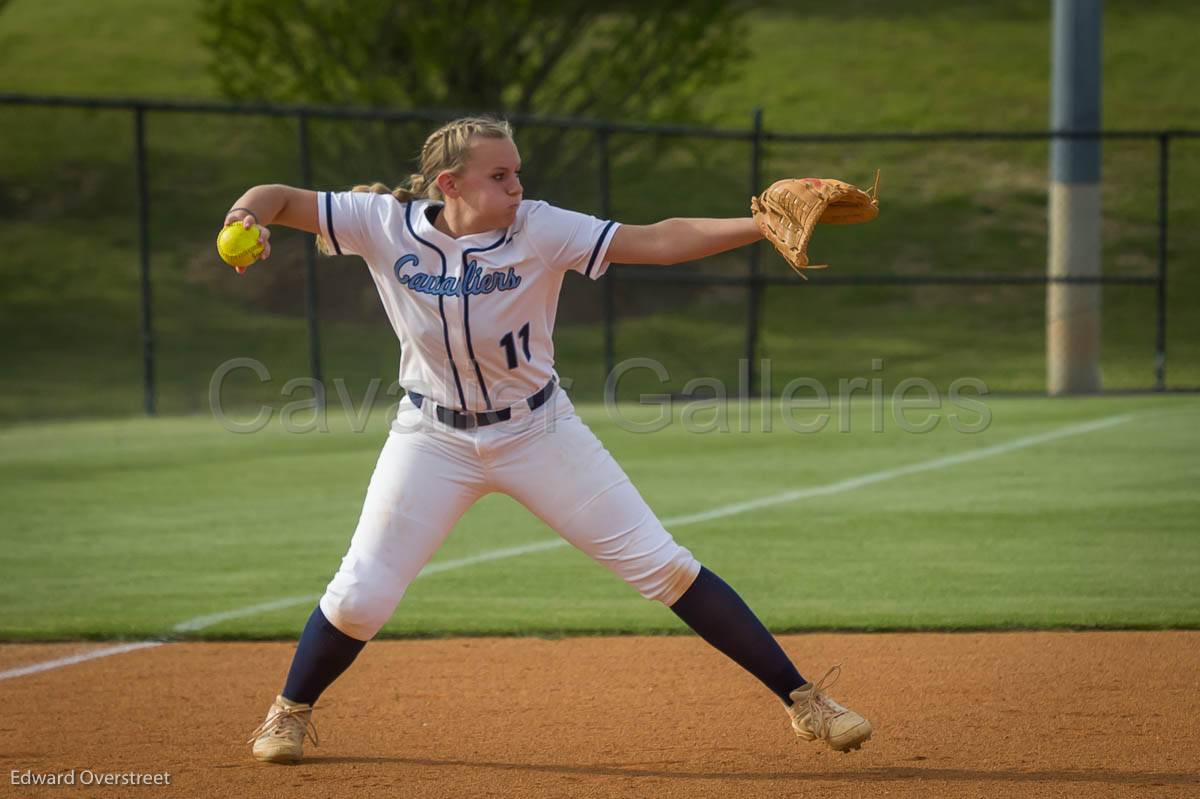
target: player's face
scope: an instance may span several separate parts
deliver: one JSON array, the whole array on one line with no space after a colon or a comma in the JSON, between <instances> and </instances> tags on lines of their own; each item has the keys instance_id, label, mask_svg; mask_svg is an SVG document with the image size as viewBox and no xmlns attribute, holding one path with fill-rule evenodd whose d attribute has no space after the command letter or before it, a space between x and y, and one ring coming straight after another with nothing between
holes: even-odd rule
<instances>
[{"instance_id":1,"label":"player's face","mask_svg":"<svg viewBox=\"0 0 1200 799\"><path fill-rule=\"evenodd\" d=\"M523 197L523 188L519 176L521 165L520 155L514 143L507 139L477 138L471 144L471 157L458 183L462 198L480 220L496 228L507 227L513 223L517 209Z\"/></svg>"}]
</instances>

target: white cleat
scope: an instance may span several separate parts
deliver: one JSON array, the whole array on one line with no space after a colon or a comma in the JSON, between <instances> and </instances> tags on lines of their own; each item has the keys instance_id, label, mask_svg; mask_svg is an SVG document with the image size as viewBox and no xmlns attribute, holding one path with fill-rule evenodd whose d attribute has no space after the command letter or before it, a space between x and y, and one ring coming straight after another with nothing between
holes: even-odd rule
<instances>
[{"instance_id":1,"label":"white cleat","mask_svg":"<svg viewBox=\"0 0 1200 799\"><path fill-rule=\"evenodd\" d=\"M313 709L311 705L293 702L279 695L271 707L264 722L252 734L247 743L253 743L252 751L255 758L261 761L276 763L296 763L302 759L304 738L311 738L314 746L319 746L317 731L311 720Z\"/></svg>"},{"instance_id":2,"label":"white cleat","mask_svg":"<svg viewBox=\"0 0 1200 799\"><path fill-rule=\"evenodd\" d=\"M796 735L804 740L813 741L820 740L836 751L843 752L857 750L871 737L873 730L870 722L857 713L841 705L821 692L826 680L833 674L832 686L840 672L840 666L833 666L817 684L808 683L789 694L793 705L787 709Z\"/></svg>"}]
</instances>

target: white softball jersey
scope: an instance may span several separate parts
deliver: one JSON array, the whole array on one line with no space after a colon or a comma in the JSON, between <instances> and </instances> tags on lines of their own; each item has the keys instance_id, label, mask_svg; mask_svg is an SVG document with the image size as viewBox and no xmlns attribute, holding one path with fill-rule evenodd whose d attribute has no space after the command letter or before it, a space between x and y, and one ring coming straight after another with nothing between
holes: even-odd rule
<instances>
[{"instance_id":1,"label":"white softball jersey","mask_svg":"<svg viewBox=\"0 0 1200 799\"><path fill-rule=\"evenodd\" d=\"M317 195L320 229L339 254L360 255L367 263L389 319L402 345L399 382L404 389L418 392L444 407L474 412L505 408L539 391L554 374L553 329L562 280L571 269L595 280L607 271L606 251L619 224L538 201L523 200L511 228L453 238L439 231L428 216L441 204L423 199L401 204L393 195L368 192L322 192Z\"/></svg>"},{"instance_id":2,"label":"white softball jersey","mask_svg":"<svg viewBox=\"0 0 1200 799\"><path fill-rule=\"evenodd\" d=\"M373 473L349 549L319 602L323 613L344 634L367 641L387 622L407 589L466 510L486 493L501 492L515 498L571 544L617 575L646 598L671 605L692 585L701 564L669 534L613 457L578 416L565 392L553 385L546 402L526 403L555 377L552 335L561 284L568 270L598 279L610 265L605 255L618 224L537 201L523 201L510 228L453 239L437 230L427 214L439 204L424 199L401 204L393 195L362 192L318 192L320 229L338 253L359 255L366 261L402 348L399 382L406 390ZM511 410L485 425L459 427L440 419L435 406L471 413Z\"/></svg>"}]
</instances>

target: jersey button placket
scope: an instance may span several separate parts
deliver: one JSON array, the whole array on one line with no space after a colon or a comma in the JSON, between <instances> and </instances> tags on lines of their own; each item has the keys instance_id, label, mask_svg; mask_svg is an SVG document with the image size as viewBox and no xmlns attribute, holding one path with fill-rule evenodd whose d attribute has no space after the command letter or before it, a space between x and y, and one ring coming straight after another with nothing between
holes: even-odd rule
<instances>
[{"instance_id":1,"label":"jersey button placket","mask_svg":"<svg viewBox=\"0 0 1200 799\"><path fill-rule=\"evenodd\" d=\"M464 272L462 264L462 247L449 247L447 255L452 261L450 274L455 277L456 294L446 297L447 311L452 320L451 338L456 360L459 364L459 374L468 407L474 409L483 407L479 386L470 356L470 347L467 341L467 322L463 289Z\"/></svg>"},{"instance_id":2,"label":"jersey button placket","mask_svg":"<svg viewBox=\"0 0 1200 799\"><path fill-rule=\"evenodd\" d=\"M463 319L464 338L470 369L470 381L475 388L474 400L480 408L497 409L504 407L497 403L488 386L479 348L481 343L471 330L471 298L467 291L468 264L474 262L479 266L477 252L491 248L477 246L472 248L464 248L459 260L460 276L459 280L461 312ZM488 310L488 305L476 303L476 326L478 330L479 310Z\"/></svg>"}]
</instances>

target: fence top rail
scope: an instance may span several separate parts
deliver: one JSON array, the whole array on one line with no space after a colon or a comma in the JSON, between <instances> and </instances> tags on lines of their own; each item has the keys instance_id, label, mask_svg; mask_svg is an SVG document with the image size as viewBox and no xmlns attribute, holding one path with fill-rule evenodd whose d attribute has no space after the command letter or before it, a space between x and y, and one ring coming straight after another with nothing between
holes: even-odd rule
<instances>
[{"instance_id":1,"label":"fence top rail","mask_svg":"<svg viewBox=\"0 0 1200 799\"><path fill-rule=\"evenodd\" d=\"M927 142L932 141L1001 141L1071 139L1124 139L1143 140L1169 138L1191 138L1200 137L1200 130L1181 129L1131 130L1060 130L1026 131L972 130L820 133L765 133L764 138L769 141L797 143L895 141Z\"/></svg>"},{"instance_id":2,"label":"fence top rail","mask_svg":"<svg viewBox=\"0 0 1200 799\"><path fill-rule=\"evenodd\" d=\"M666 136L750 141L759 135L766 141L799 143L889 141L979 141L1069 139L1135 139L1200 138L1200 129L1172 128L1165 129L1103 130L988 131L979 130L812 133L763 131L759 134L752 128L740 129L686 125L624 122L565 116L514 114L504 115L513 124L590 130L609 133L642 133ZM225 114L307 118L444 122L469 113L465 110L397 109L181 100L121 97L99 97L36 95L0 92L0 105L15 106L63 107L85 109Z\"/></svg>"},{"instance_id":3,"label":"fence top rail","mask_svg":"<svg viewBox=\"0 0 1200 799\"><path fill-rule=\"evenodd\" d=\"M1157 286L1160 280L1158 275L1053 276L1044 274L1013 274L991 273L906 275L900 274L822 274L807 281L791 274L768 275L720 274L689 272L631 265L609 273L618 280L639 282L749 286L753 284L816 287L823 285L914 285L1038 285L1063 284L1143 286Z\"/></svg>"},{"instance_id":4,"label":"fence top rail","mask_svg":"<svg viewBox=\"0 0 1200 799\"><path fill-rule=\"evenodd\" d=\"M464 109L399 109L255 103L233 103L214 101L183 101L137 98L96 98L65 96L42 96L0 92L0 105L13 105L110 110L135 110L186 113L209 113L285 117L301 117L331 119L356 119L400 122L415 121L442 122L478 112ZM722 139L749 140L754 135L747 130L685 125L622 122L574 117L505 113L504 117L514 124L614 132L651 133L662 135Z\"/></svg>"}]
</instances>

